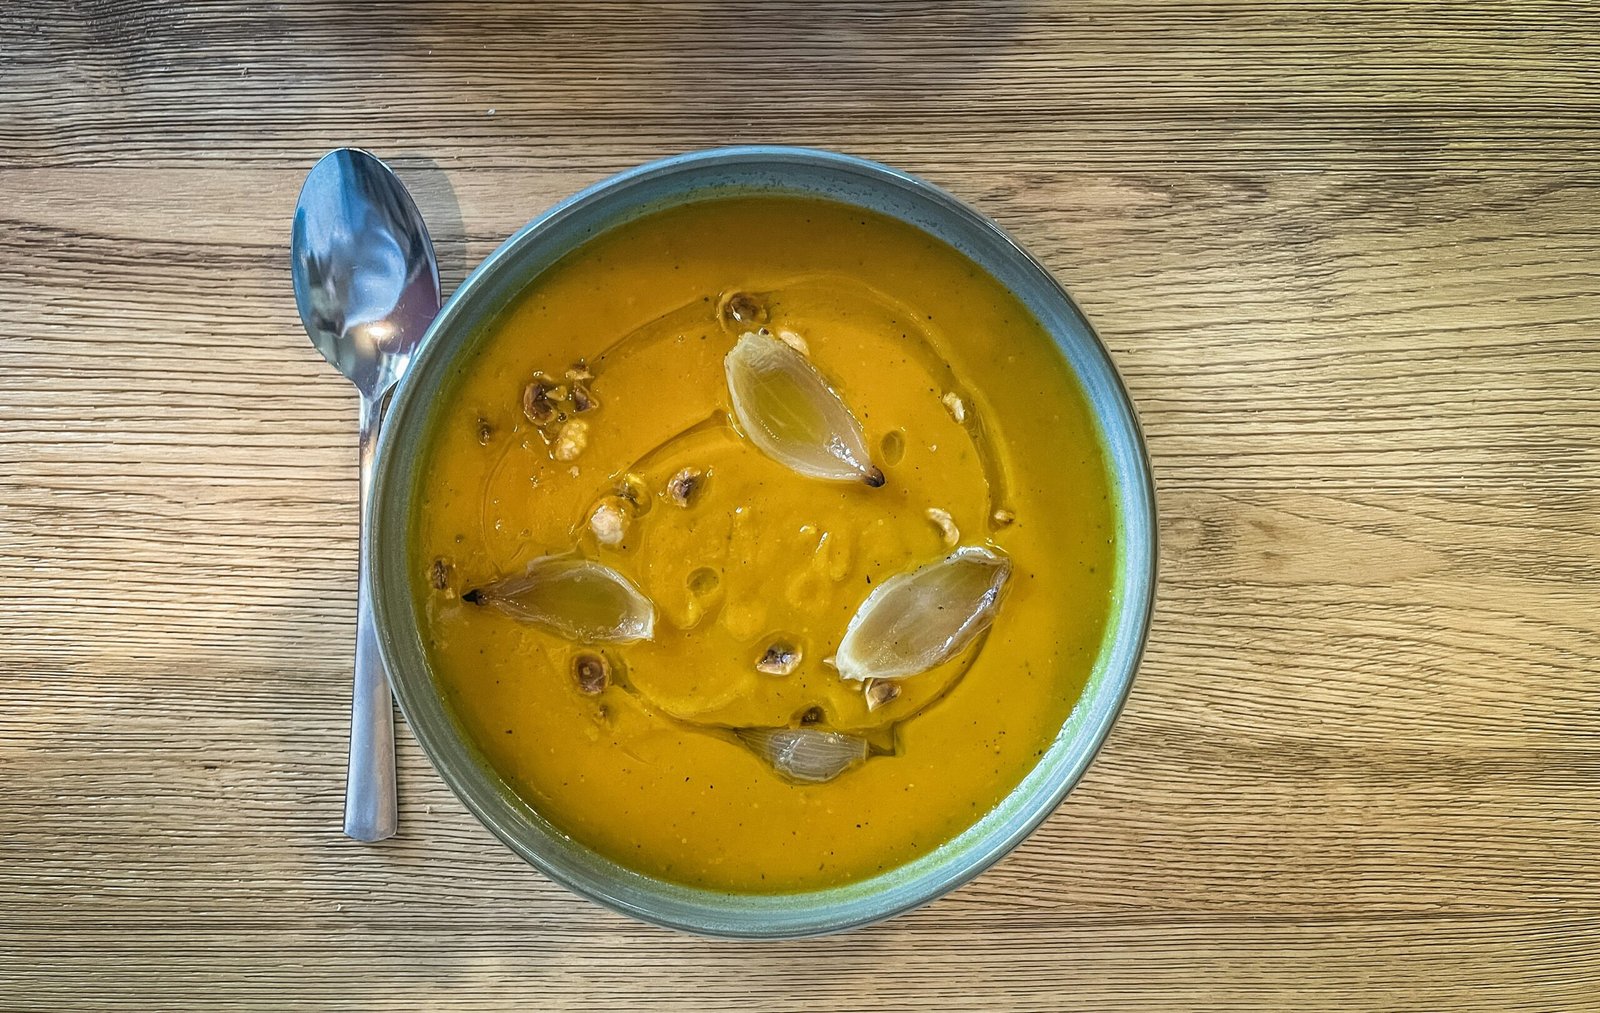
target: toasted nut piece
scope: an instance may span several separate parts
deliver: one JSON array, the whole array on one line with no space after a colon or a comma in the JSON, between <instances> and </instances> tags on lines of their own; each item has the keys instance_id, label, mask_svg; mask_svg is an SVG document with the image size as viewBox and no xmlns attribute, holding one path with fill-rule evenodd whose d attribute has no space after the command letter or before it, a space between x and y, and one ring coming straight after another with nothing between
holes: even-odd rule
<instances>
[{"instance_id":1,"label":"toasted nut piece","mask_svg":"<svg viewBox=\"0 0 1600 1013\"><path fill-rule=\"evenodd\" d=\"M580 413L586 412L599 407L598 401L583 381L579 380L574 380L571 385L571 397L574 411Z\"/></svg>"},{"instance_id":2,"label":"toasted nut piece","mask_svg":"<svg viewBox=\"0 0 1600 1013\"><path fill-rule=\"evenodd\" d=\"M960 423L965 421L967 413L966 405L961 397L952 391L945 394L941 400L954 420Z\"/></svg>"},{"instance_id":3,"label":"toasted nut piece","mask_svg":"<svg viewBox=\"0 0 1600 1013\"><path fill-rule=\"evenodd\" d=\"M588 436L588 422L574 419L566 422L560 430L554 451L554 458L561 461L571 461L578 457L586 447Z\"/></svg>"},{"instance_id":4,"label":"toasted nut piece","mask_svg":"<svg viewBox=\"0 0 1600 1013\"><path fill-rule=\"evenodd\" d=\"M443 557L437 557L431 564L429 570L429 585L436 590L444 590L448 587L453 568Z\"/></svg>"},{"instance_id":5,"label":"toasted nut piece","mask_svg":"<svg viewBox=\"0 0 1600 1013\"><path fill-rule=\"evenodd\" d=\"M996 527L1003 527L1008 526L1015 521L1015 514L1011 510L1005 509L1000 509L993 512L992 519Z\"/></svg>"},{"instance_id":6,"label":"toasted nut piece","mask_svg":"<svg viewBox=\"0 0 1600 1013\"><path fill-rule=\"evenodd\" d=\"M611 666L603 654L582 651L573 658L573 671L579 690L588 695L598 695L610 684Z\"/></svg>"},{"instance_id":7,"label":"toasted nut piece","mask_svg":"<svg viewBox=\"0 0 1600 1013\"><path fill-rule=\"evenodd\" d=\"M553 397L554 386L543 372L535 374L534 379L524 388L522 405L525 416L536 425L542 426L549 423L557 413L558 409L555 403L559 398Z\"/></svg>"},{"instance_id":8,"label":"toasted nut piece","mask_svg":"<svg viewBox=\"0 0 1600 1013\"><path fill-rule=\"evenodd\" d=\"M959 543L960 533L949 512L939 508L928 508L925 513L929 520L940 530L944 546L948 548L953 548Z\"/></svg>"},{"instance_id":9,"label":"toasted nut piece","mask_svg":"<svg viewBox=\"0 0 1600 1013\"><path fill-rule=\"evenodd\" d=\"M799 723L803 726L808 726L820 723L825 720L825 713L820 706L811 706L799 715Z\"/></svg>"},{"instance_id":10,"label":"toasted nut piece","mask_svg":"<svg viewBox=\"0 0 1600 1013\"><path fill-rule=\"evenodd\" d=\"M597 505L590 516L589 525L599 544L609 547L614 547L622 543L626 536L629 524L630 512L619 498L607 498Z\"/></svg>"},{"instance_id":11,"label":"toasted nut piece","mask_svg":"<svg viewBox=\"0 0 1600 1013\"><path fill-rule=\"evenodd\" d=\"M864 682L863 691L867 709L873 711L897 699L901 693L901 688L897 683L890 681L869 679Z\"/></svg>"},{"instance_id":12,"label":"toasted nut piece","mask_svg":"<svg viewBox=\"0 0 1600 1013\"><path fill-rule=\"evenodd\" d=\"M779 640L772 643L757 662L755 668L762 673L777 676L786 676L792 674L798 666L802 657L801 650L788 642Z\"/></svg>"},{"instance_id":13,"label":"toasted nut piece","mask_svg":"<svg viewBox=\"0 0 1600 1013\"><path fill-rule=\"evenodd\" d=\"M585 359L581 358L575 362L573 366L565 371L564 377L570 381L586 381L594 378L594 374L588 367Z\"/></svg>"},{"instance_id":14,"label":"toasted nut piece","mask_svg":"<svg viewBox=\"0 0 1600 1013\"><path fill-rule=\"evenodd\" d=\"M616 496L629 505L636 515L642 515L650 510L651 500L648 485L642 477L635 473L630 472L623 475L617 484Z\"/></svg>"},{"instance_id":15,"label":"toasted nut piece","mask_svg":"<svg viewBox=\"0 0 1600 1013\"><path fill-rule=\"evenodd\" d=\"M680 507L688 507L703 486L706 474L702 468L685 467L672 476L668 481L665 488L666 499Z\"/></svg>"},{"instance_id":16,"label":"toasted nut piece","mask_svg":"<svg viewBox=\"0 0 1600 1013\"><path fill-rule=\"evenodd\" d=\"M719 317L723 322L738 325L745 325L764 322L767 318L767 309L749 293L735 291L724 296L719 307Z\"/></svg>"}]
</instances>

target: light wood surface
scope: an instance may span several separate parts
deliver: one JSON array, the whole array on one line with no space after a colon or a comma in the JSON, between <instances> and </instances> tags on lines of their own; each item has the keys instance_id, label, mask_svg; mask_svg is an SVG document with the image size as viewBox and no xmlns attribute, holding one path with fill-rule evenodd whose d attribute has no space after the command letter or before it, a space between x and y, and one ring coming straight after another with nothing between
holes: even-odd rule
<instances>
[{"instance_id":1,"label":"light wood surface","mask_svg":"<svg viewBox=\"0 0 1600 1013\"><path fill-rule=\"evenodd\" d=\"M1600 22L1585 4L1206 3L729 5L9 2L0 11L0 986L3 1010L297 1009L1450 1010L1600 1010L1600 44ZM325 148L360 143L393 160L433 225L449 285L529 216L602 175L671 151L758 139L829 146L895 163L957 192L1013 230L1068 286L1110 346L1140 406L1159 480L1163 535L1159 608L1146 661L1124 714L1084 783L1035 837L978 882L919 912L845 937L767 945L706 941L637 925L565 893L513 859L449 794L401 726L401 836L374 848L339 835L354 605L356 399L302 335L287 279L290 212L304 172Z\"/></svg>"}]
</instances>

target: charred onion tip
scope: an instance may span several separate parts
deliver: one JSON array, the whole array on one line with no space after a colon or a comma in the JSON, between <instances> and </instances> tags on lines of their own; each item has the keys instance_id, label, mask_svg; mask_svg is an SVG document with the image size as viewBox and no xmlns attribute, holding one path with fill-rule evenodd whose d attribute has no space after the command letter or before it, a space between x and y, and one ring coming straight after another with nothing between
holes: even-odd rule
<instances>
[{"instance_id":1,"label":"charred onion tip","mask_svg":"<svg viewBox=\"0 0 1600 1013\"><path fill-rule=\"evenodd\" d=\"M481 592L476 588L461 595L461 600L468 603L477 604L481 603Z\"/></svg>"},{"instance_id":2,"label":"charred onion tip","mask_svg":"<svg viewBox=\"0 0 1600 1013\"><path fill-rule=\"evenodd\" d=\"M864 478L865 484L873 488L877 488L883 486L886 480L882 470L876 467L872 467Z\"/></svg>"}]
</instances>

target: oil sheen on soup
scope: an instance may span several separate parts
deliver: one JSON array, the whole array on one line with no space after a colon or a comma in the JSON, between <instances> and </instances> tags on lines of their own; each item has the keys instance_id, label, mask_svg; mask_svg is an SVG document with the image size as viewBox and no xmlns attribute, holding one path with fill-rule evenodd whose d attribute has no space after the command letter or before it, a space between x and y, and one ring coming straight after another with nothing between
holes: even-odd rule
<instances>
[{"instance_id":1,"label":"oil sheen on soup","mask_svg":"<svg viewBox=\"0 0 1600 1013\"><path fill-rule=\"evenodd\" d=\"M954 249L905 224L823 201L740 197L705 201L656 213L597 237L538 278L485 336L433 421L412 537L418 613L437 685L498 774L562 832L622 864L652 876L720 890L774 892L821 888L867 877L924 855L983 817L1022 779L1059 731L1096 659L1106 623L1115 550L1104 463L1083 396L1057 349L1017 300Z\"/></svg>"}]
</instances>

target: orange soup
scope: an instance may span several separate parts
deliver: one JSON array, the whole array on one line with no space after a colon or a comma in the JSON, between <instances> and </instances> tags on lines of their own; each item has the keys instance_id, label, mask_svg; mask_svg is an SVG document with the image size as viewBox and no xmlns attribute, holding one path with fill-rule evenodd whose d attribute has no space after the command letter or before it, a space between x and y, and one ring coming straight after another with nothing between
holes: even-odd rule
<instances>
[{"instance_id":1,"label":"orange soup","mask_svg":"<svg viewBox=\"0 0 1600 1013\"><path fill-rule=\"evenodd\" d=\"M775 197L714 199L656 213L599 236L542 275L497 322L454 385L429 440L412 550L424 640L443 695L504 781L563 832L640 873L718 890L774 892L820 888L866 877L921 856L971 825L1017 785L1060 729L1094 663L1107 618L1115 548L1106 469L1083 396L1055 345L1016 299L954 249L908 225L829 202Z\"/></svg>"}]
</instances>

